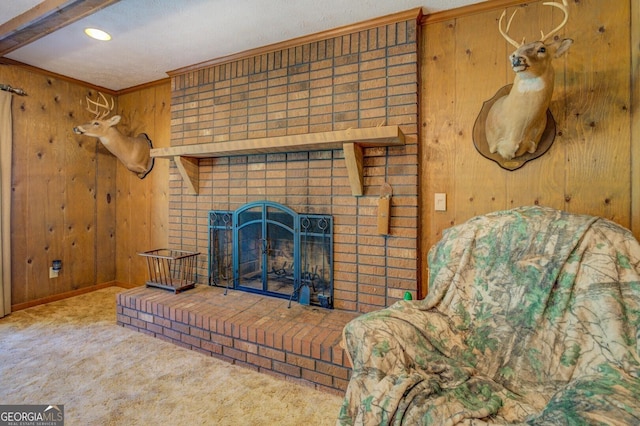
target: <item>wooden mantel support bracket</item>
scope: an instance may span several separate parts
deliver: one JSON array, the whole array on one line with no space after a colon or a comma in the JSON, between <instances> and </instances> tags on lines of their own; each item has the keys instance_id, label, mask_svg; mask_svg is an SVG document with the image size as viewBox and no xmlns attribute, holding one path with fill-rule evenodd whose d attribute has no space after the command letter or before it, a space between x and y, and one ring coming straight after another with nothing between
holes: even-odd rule
<instances>
[{"instance_id":1,"label":"wooden mantel support bracket","mask_svg":"<svg viewBox=\"0 0 640 426\"><path fill-rule=\"evenodd\" d=\"M191 157L175 156L174 159L176 165L182 177L184 182L187 186L190 194L194 195L198 195L199 191L199 159Z\"/></svg>"},{"instance_id":2,"label":"wooden mantel support bracket","mask_svg":"<svg viewBox=\"0 0 640 426\"><path fill-rule=\"evenodd\" d=\"M394 125L305 134L242 140L216 142L203 144L197 144L151 149L152 158L160 158L173 159L190 194L197 195L199 191L199 159L243 155L290 152L328 150L343 149L346 168L353 196L362 196L364 192L363 163L364 147L400 146L406 144L404 135L398 126Z\"/></svg>"},{"instance_id":3,"label":"wooden mantel support bracket","mask_svg":"<svg viewBox=\"0 0 640 426\"><path fill-rule=\"evenodd\" d=\"M349 142L343 144L343 148L345 163L347 170L352 193L353 196L362 196L364 192L363 163L363 148L356 143Z\"/></svg>"}]
</instances>

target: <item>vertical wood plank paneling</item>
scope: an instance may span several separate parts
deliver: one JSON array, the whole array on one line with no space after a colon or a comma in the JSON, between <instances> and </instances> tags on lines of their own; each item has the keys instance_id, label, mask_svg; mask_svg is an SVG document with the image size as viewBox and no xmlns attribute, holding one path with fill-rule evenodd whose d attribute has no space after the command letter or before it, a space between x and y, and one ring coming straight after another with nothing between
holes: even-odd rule
<instances>
[{"instance_id":1,"label":"vertical wood plank paneling","mask_svg":"<svg viewBox=\"0 0 640 426\"><path fill-rule=\"evenodd\" d=\"M456 148L455 152L456 158L454 172L456 184L452 197L455 201L455 223L459 223L469 217L485 212L504 208L507 203L506 184L507 173L492 162L479 155L473 144L472 131L475 121L484 101L492 97L496 90L504 85L504 68L503 59L506 55L503 42L495 43L487 43L487 38L497 31L495 21L495 14L484 14L459 19L456 25L456 92L457 96L454 131L450 138Z\"/></svg>"},{"instance_id":2,"label":"vertical wood plank paneling","mask_svg":"<svg viewBox=\"0 0 640 426\"><path fill-rule=\"evenodd\" d=\"M98 142L96 146L97 153L96 160L96 206L98 213L96 227L96 254L97 270L96 283L110 282L116 280L116 241L117 237L116 222L116 196L117 192L116 183L116 175L118 160L112 155ZM93 99L95 99L96 91L92 91Z\"/></svg>"},{"instance_id":3,"label":"vertical wood plank paneling","mask_svg":"<svg viewBox=\"0 0 640 426\"><path fill-rule=\"evenodd\" d=\"M137 253L167 246L168 233L168 187L170 162L156 160L153 170L142 180L118 163L117 178L116 271L117 281L133 286L145 284L147 278L146 261ZM124 118L120 129L127 134L136 135L144 132L151 138L154 147L170 146L170 83L157 85L122 95L118 99L119 111Z\"/></svg>"},{"instance_id":4,"label":"vertical wood plank paneling","mask_svg":"<svg viewBox=\"0 0 640 426\"><path fill-rule=\"evenodd\" d=\"M153 248L168 247L168 212L169 172L170 162L164 161L156 161L154 165L154 173L150 176L151 180L150 201L150 213L151 235L149 246ZM170 125L171 115L171 92L169 84L155 86L154 148L169 147L171 144Z\"/></svg>"},{"instance_id":5,"label":"vertical wood plank paneling","mask_svg":"<svg viewBox=\"0 0 640 426\"><path fill-rule=\"evenodd\" d=\"M456 31L447 38L440 21L427 22L423 31L422 114L426 129L422 136L423 209L421 213L423 228L422 244L425 249L438 241L446 223L460 223L475 215L522 205L540 204L579 213L599 215L613 220L627 227L631 226L632 192L637 193L639 171L632 174L630 157L637 160L639 151L629 128L639 128L637 114L631 123L630 74L637 80L639 46L630 46L630 2L626 0L607 2L586 0L569 3L570 15L568 24L557 36L574 38L575 42L567 54L554 62L556 71L555 90L550 108L557 122L557 135L553 146L545 155L512 172L505 171L473 150L472 127L483 102L491 98L500 87L513 82L513 76L506 59L513 47L505 43L497 28L497 20L503 9L489 10L450 20ZM514 40L526 36L528 40L539 37L539 30L549 31L562 19L561 12L536 1L509 8L519 8L511 32ZM433 192L448 193L449 210L443 214L432 211ZM443 56L443 49L450 50L454 46L453 59L444 66L431 59ZM637 206L633 210L634 224L636 215L640 215ZM635 58L635 70L630 62L629 57ZM455 105L453 114L447 104ZM453 83L456 89L447 90Z\"/></svg>"},{"instance_id":6,"label":"vertical wood plank paneling","mask_svg":"<svg viewBox=\"0 0 640 426\"><path fill-rule=\"evenodd\" d=\"M631 110L632 114L631 131L631 157L632 177L631 181L632 197L631 213L632 217L632 223L631 228L636 238L640 239L640 129L640 2L631 0L631 18L630 22L631 40L631 70L630 74L631 94Z\"/></svg>"},{"instance_id":7,"label":"vertical wood plank paneling","mask_svg":"<svg viewBox=\"0 0 640 426\"><path fill-rule=\"evenodd\" d=\"M42 116L43 125L51 132L49 136L54 141L60 138L55 145L60 152L51 163L52 169L47 171L48 179L55 171L59 174L51 187L50 202L47 210L59 225L58 233L52 235L52 245L58 248L44 269L42 277L43 281L58 284L47 295L57 294L95 284L95 224L97 213L94 196L95 192L95 168L96 162L95 147L97 142L94 138L82 137L73 133L73 127L90 119L91 115L84 111L84 96L88 93L87 88L47 77L45 84L54 91L53 95L42 93L41 101L50 95L57 99L59 108L51 109L48 115ZM60 259L63 263L63 268L58 278L49 279L47 273L52 259ZM32 226L36 226L37 222L32 222ZM36 193L32 188L31 193Z\"/></svg>"},{"instance_id":8,"label":"vertical wood plank paneling","mask_svg":"<svg viewBox=\"0 0 640 426\"><path fill-rule=\"evenodd\" d=\"M131 216L137 207L134 200L133 175L122 164L118 163L116 173L116 184L117 192L116 207L117 211L116 242L116 269L117 281L125 283L132 283L133 277L133 263L138 256L135 251L136 239L145 234L141 229L138 236L134 226L135 219ZM119 97L118 111L123 117L123 122L120 127L121 131L126 133L130 131L129 126L131 122L129 117L125 118L125 112L131 116L132 114L132 105L137 104L137 92Z\"/></svg>"},{"instance_id":9,"label":"vertical wood plank paneling","mask_svg":"<svg viewBox=\"0 0 640 426\"><path fill-rule=\"evenodd\" d=\"M63 213L65 228L63 252L63 274L69 281L70 290L95 285L96 258L95 260L96 241L95 226L97 215L95 195L96 191L96 164L99 159L96 150L99 144L96 138L73 134L72 130L73 126L89 121L93 116L83 108L85 97L89 92L78 86L70 95L69 102L76 118L67 124L65 131L72 143L67 145L65 165L64 187L67 191L65 206ZM53 85L59 84L56 80L49 78Z\"/></svg>"},{"instance_id":10,"label":"vertical wood plank paneling","mask_svg":"<svg viewBox=\"0 0 640 426\"><path fill-rule=\"evenodd\" d=\"M569 136L567 143L567 169L566 208L574 211L585 212L610 218L626 227L630 226L630 136L629 132L630 118L630 95L628 74L630 69L629 54L629 27L619 23L630 22L629 5L626 1L613 2L618 6L596 0L589 0L575 4L573 18L568 26L567 32L575 35L576 41L567 60L567 125Z\"/></svg>"},{"instance_id":11,"label":"vertical wood plank paneling","mask_svg":"<svg viewBox=\"0 0 640 426\"><path fill-rule=\"evenodd\" d=\"M132 257L135 253L132 254L131 216L131 198L130 177L127 170L118 162L116 169L116 271L116 280L125 283L129 283L131 279L131 265ZM122 104L126 105L125 100L119 100Z\"/></svg>"},{"instance_id":12,"label":"vertical wood plank paneling","mask_svg":"<svg viewBox=\"0 0 640 426\"><path fill-rule=\"evenodd\" d=\"M64 219L68 201L68 193L65 184L65 176L68 168L62 166L66 160L66 152L75 145L63 136L72 135L73 119L73 114L68 114L74 109L76 97L82 89L66 83L56 84L56 91L38 100L41 105L41 110L47 112L40 118L49 130L48 140L43 142L43 152L42 161L38 161L42 178L43 192L41 196L44 202L43 210L45 214L43 225L45 236L45 251L47 256L43 271L42 283L47 282L51 287L46 295L63 293L71 287L71 274L61 273L58 278L49 279L47 272L54 259L64 260L65 240L66 227ZM53 120L48 119L52 115L59 119ZM36 190L31 192L37 194Z\"/></svg>"},{"instance_id":13,"label":"vertical wood plank paneling","mask_svg":"<svg viewBox=\"0 0 640 426\"><path fill-rule=\"evenodd\" d=\"M98 265L98 224L108 221L114 206L101 205L97 200L98 194L103 193L102 182L96 178L100 156L96 156L97 139L72 134L72 127L88 119L84 107L84 97L90 91L86 87L46 75L32 72L20 67L2 65L0 69L0 78L4 84L24 88L29 96L13 98L13 132L14 136L12 210L12 305L22 305L98 284L98 277L108 277L113 268L113 257ZM63 269L57 278L49 278L49 268L53 259L62 259Z\"/></svg>"},{"instance_id":14,"label":"vertical wood plank paneling","mask_svg":"<svg viewBox=\"0 0 640 426\"><path fill-rule=\"evenodd\" d=\"M30 227L28 242L28 280L34 284L31 288L33 297L38 298L44 297L53 292L54 282L43 275L47 265L47 258L45 249L49 244L46 229L46 225L52 225L50 221L53 212L49 211L47 192L50 188L48 183L54 166L52 151L47 145L53 129L49 127L47 117L50 113L51 105L50 100L52 93L59 93L60 86L54 82L50 83L55 88L51 91L43 92L38 99L32 100L33 109L31 115L34 120L31 127L34 137L31 139L27 153L27 161L29 185L29 203L27 219L29 223L40 225Z\"/></svg>"},{"instance_id":15,"label":"vertical wood plank paneling","mask_svg":"<svg viewBox=\"0 0 640 426\"><path fill-rule=\"evenodd\" d=\"M131 274L129 284L140 285L146 282L145 260L137 253L156 248L150 246L151 233L150 218L150 185L151 181L142 180L127 170L122 169L126 174L130 183L131 199L130 210L130 231L128 235L131 239ZM154 128L155 94L155 88L151 87L132 93L131 100L135 102L129 105L128 109L123 109L123 113L129 117L129 135L135 136L141 133L146 133L152 141L155 140Z\"/></svg>"},{"instance_id":16,"label":"vertical wood plank paneling","mask_svg":"<svg viewBox=\"0 0 640 426\"><path fill-rule=\"evenodd\" d=\"M28 296L32 298L41 298L50 294L55 284L44 273L48 268L45 248L48 244L46 230L47 218L52 212L48 211L47 200L47 181L51 173L52 158L47 142L52 135L47 118L50 114L56 116L55 110L50 111L50 105L49 100L53 93L58 93L60 88L56 81L39 79L38 85L48 85L51 90L43 90L38 92L37 98L29 99L30 111L29 118L33 120L30 124L31 133L29 143L26 147L26 161L28 185L28 194L27 223L39 225L28 227L27 253L27 264Z\"/></svg>"},{"instance_id":17,"label":"vertical wood plank paneling","mask_svg":"<svg viewBox=\"0 0 640 426\"><path fill-rule=\"evenodd\" d=\"M28 270L30 264L28 256L29 226L28 217L29 199L28 159L27 144L19 142L29 140L30 130L26 124L32 105L31 98L14 96L12 102L13 125L12 184L12 196L11 203L12 215L11 234L12 256L12 303L14 304L29 300L30 295ZM20 74L15 67L0 67L0 75L3 79L4 84L9 84L15 87L34 87L35 76L28 74Z\"/></svg>"},{"instance_id":18,"label":"vertical wood plank paneling","mask_svg":"<svg viewBox=\"0 0 640 426\"><path fill-rule=\"evenodd\" d=\"M427 264L426 259L434 239L440 239L443 230L452 225L455 208L455 198L451 196L455 187L455 176L446 170L453 170L455 162L455 146L445 142L451 127L455 121L454 113L455 85L456 74L455 65L455 21L451 20L425 27L423 42L421 46L421 77L423 82L427 82L428 88L422 90L420 100L423 131L423 143L420 160L421 164L430 164L430 167L423 168L421 189L423 228L421 239L421 245L423 252L422 267L421 295L428 293ZM450 193L446 212L434 212L434 196L436 192ZM439 84L428 84L435 81Z\"/></svg>"}]
</instances>

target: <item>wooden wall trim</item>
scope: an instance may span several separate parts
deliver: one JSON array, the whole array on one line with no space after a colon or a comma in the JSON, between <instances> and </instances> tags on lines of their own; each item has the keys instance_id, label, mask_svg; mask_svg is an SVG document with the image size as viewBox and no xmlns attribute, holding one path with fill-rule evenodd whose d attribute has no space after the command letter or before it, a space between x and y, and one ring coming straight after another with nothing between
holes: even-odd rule
<instances>
[{"instance_id":1,"label":"wooden wall trim","mask_svg":"<svg viewBox=\"0 0 640 426\"><path fill-rule=\"evenodd\" d=\"M113 96L118 96L143 90L149 88L170 83L170 79L169 77L119 90L114 90L110 89L66 76L49 71L23 63L18 61L3 57L0 57L0 65L11 65L21 67L31 72L50 76L54 78L94 89Z\"/></svg>"},{"instance_id":2,"label":"wooden wall trim","mask_svg":"<svg viewBox=\"0 0 640 426\"><path fill-rule=\"evenodd\" d=\"M170 84L170 77L157 80L123 89L117 91L118 96L131 93L137 92L146 89L161 85Z\"/></svg>"},{"instance_id":3,"label":"wooden wall trim","mask_svg":"<svg viewBox=\"0 0 640 426\"><path fill-rule=\"evenodd\" d=\"M521 0L491 0L466 6L425 15L421 18L420 23L422 25L440 22L478 13L481 13L489 10L506 8L527 3L527 1Z\"/></svg>"},{"instance_id":4,"label":"wooden wall trim","mask_svg":"<svg viewBox=\"0 0 640 426\"><path fill-rule=\"evenodd\" d=\"M631 173L631 230L636 238L640 240L640 3L636 0L629 0L631 8L630 12L631 16L630 28L631 34L631 66L630 75L631 97Z\"/></svg>"},{"instance_id":5,"label":"wooden wall trim","mask_svg":"<svg viewBox=\"0 0 640 426\"><path fill-rule=\"evenodd\" d=\"M115 286L127 289L134 287L118 282L114 281L94 285L87 287L42 298L22 303L12 305L11 311L14 312L40 305L49 303L84 294L98 290Z\"/></svg>"},{"instance_id":6,"label":"wooden wall trim","mask_svg":"<svg viewBox=\"0 0 640 426\"><path fill-rule=\"evenodd\" d=\"M389 24L416 19L418 23L422 18L422 8L418 7L413 9L360 22L317 33L311 34L276 43L217 58L167 72L170 77L172 77L209 67L252 57L275 51L299 46L305 44L337 37Z\"/></svg>"},{"instance_id":7,"label":"wooden wall trim","mask_svg":"<svg viewBox=\"0 0 640 426\"><path fill-rule=\"evenodd\" d=\"M34 73L50 76L58 80L66 81L77 85L89 87L110 95L117 96L119 92L107 88L92 84L66 76L64 75L49 71L14 60L0 56L0 66L5 65L11 65L20 67Z\"/></svg>"}]
</instances>

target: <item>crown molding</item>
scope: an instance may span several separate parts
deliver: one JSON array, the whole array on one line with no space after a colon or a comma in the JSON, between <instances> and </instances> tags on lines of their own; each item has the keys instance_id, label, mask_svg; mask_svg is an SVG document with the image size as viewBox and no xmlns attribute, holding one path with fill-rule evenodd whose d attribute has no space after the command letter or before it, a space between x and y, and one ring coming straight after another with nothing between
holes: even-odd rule
<instances>
[{"instance_id":1,"label":"crown molding","mask_svg":"<svg viewBox=\"0 0 640 426\"><path fill-rule=\"evenodd\" d=\"M0 57L0 65L10 65L19 67L31 72L48 76L61 80L95 89L104 93L116 96L119 95L117 91L89 83L60 74L29 65L6 57Z\"/></svg>"},{"instance_id":2,"label":"crown molding","mask_svg":"<svg viewBox=\"0 0 640 426\"><path fill-rule=\"evenodd\" d=\"M491 0L457 8L434 13L422 16L419 22L421 25L425 25L459 18L465 16L484 12L496 9L501 9L524 4L529 2L521 0Z\"/></svg>"}]
</instances>

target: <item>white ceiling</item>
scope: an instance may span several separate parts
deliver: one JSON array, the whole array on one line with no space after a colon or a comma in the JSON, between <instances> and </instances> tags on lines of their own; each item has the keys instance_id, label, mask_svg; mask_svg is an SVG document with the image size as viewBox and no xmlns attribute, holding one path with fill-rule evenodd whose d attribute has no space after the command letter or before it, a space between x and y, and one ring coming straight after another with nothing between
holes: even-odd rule
<instances>
[{"instance_id":1,"label":"white ceiling","mask_svg":"<svg viewBox=\"0 0 640 426\"><path fill-rule=\"evenodd\" d=\"M120 0L120 1L8 53L4 57L115 91L166 78L167 72L251 49L419 7L427 14L481 2L481 0ZM40 0L3 0L0 9L0 25L44 2ZM110 33L114 38L108 42L101 42L88 38L83 32L86 27L97 27Z\"/></svg>"}]
</instances>

